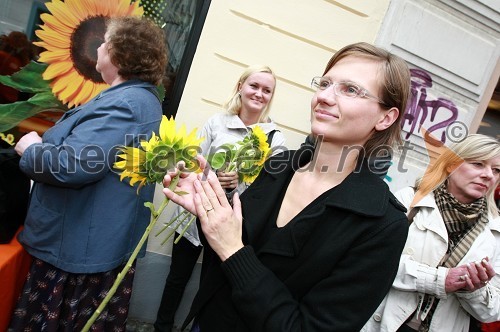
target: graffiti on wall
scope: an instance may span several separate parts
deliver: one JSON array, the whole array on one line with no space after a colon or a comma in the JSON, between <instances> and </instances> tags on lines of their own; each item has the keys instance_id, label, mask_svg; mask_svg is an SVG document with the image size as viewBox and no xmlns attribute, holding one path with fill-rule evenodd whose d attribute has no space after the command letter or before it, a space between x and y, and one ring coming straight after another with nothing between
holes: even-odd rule
<instances>
[{"instance_id":1,"label":"graffiti on wall","mask_svg":"<svg viewBox=\"0 0 500 332\"><path fill-rule=\"evenodd\" d=\"M413 134L419 134L421 127L425 124L425 128L433 135L441 140L441 142L446 143L447 133L447 128L454 123L455 123L458 117L458 107L450 100L443 98L432 99L428 94L428 90L433 87L432 77L426 71L419 69L411 69L411 92L410 97L406 111L403 116L401 126L407 133L405 139L407 139Z\"/></svg>"}]
</instances>

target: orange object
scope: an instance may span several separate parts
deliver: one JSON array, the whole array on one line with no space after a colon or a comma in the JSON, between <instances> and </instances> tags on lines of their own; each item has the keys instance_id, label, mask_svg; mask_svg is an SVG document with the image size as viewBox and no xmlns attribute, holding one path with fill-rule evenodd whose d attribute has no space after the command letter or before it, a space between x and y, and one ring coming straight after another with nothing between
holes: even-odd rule
<instances>
[{"instance_id":1,"label":"orange object","mask_svg":"<svg viewBox=\"0 0 500 332\"><path fill-rule=\"evenodd\" d=\"M18 297L22 289L26 277L31 265L32 257L28 254L17 240L17 235L21 229L20 229L10 243L0 245L0 331L6 331L13 311L15 307Z\"/></svg>"}]
</instances>

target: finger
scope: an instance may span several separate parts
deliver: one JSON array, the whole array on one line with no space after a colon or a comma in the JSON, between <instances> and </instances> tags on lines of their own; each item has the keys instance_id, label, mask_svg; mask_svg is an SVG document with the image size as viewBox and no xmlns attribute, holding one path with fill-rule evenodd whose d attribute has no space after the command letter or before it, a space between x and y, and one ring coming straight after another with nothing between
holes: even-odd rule
<instances>
[{"instance_id":1,"label":"finger","mask_svg":"<svg viewBox=\"0 0 500 332\"><path fill-rule=\"evenodd\" d=\"M210 167L207 160L200 154L201 155L197 155L196 159L198 160L200 168L202 171L209 167L210 170Z\"/></svg>"},{"instance_id":2,"label":"finger","mask_svg":"<svg viewBox=\"0 0 500 332\"><path fill-rule=\"evenodd\" d=\"M163 186L167 188L169 187L173 177L175 176L175 173L167 172L163 179Z\"/></svg>"},{"instance_id":3,"label":"finger","mask_svg":"<svg viewBox=\"0 0 500 332\"><path fill-rule=\"evenodd\" d=\"M466 274L462 276L466 284L466 288L471 291L472 291L476 288L475 287L471 280L469 275Z\"/></svg>"},{"instance_id":4,"label":"finger","mask_svg":"<svg viewBox=\"0 0 500 332\"><path fill-rule=\"evenodd\" d=\"M208 220L208 215L204 206L202 200L201 196L199 194L195 194L194 201L194 203L197 215L200 221L202 228L207 224Z\"/></svg>"},{"instance_id":5,"label":"finger","mask_svg":"<svg viewBox=\"0 0 500 332\"><path fill-rule=\"evenodd\" d=\"M198 156L197 159L200 165L201 166L199 166L202 171L201 173L202 175L202 179L205 180L212 169L211 168L207 161L201 156Z\"/></svg>"},{"instance_id":6,"label":"finger","mask_svg":"<svg viewBox=\"0 0 500 332\"><path fill-rule=\"evenodd\" d=\"M481 286L482 285L481 281L482 281L480 277L479 278L479 273L475 264L476 263L470 262L472 263L468 263L467 266L468 276L472 285L474 285L476 288Z\"/></svg>"},{"instance_id":7,"label":"finger","mask_svg":"<svg viewBox=\"0 0 500 332\"><path fill-rule=\"evenodd\" d=\"M212 189L216 196L218 201L222 207L231 207L227 198L226 193L224 189L221 185L217 177L209 177L208 182L209 182ZM235 188L231 186L231 182L230 181L226 188L232 189Z\"/></svg>"},{"instance_id":8,"label":"finger","mask_svg":"<svg viewBox=\"0 0 500 332\"><path fill-rule=\"evenodd\" d=\"M474 264L478 273L478 276L481 281L489 280L486 268L483 265L481 261L476 261Z\"/></svg>"},{"instance_id":9,"label":"finger","mask_svg":"<svg viewBox=\"0 0 500 332\"><path fill-rule=\"evenodd\" d=\"M233 211L235 215L236 218L241 222L242 222L242 213L241 202L239 198L239 194L237 193L236 192L233 196Z\"/></svg>"},{"instance_id":10,"label":"finger","mask_svg":"<svg viewBox=\"0 0 500 332\"><path fill-rule=\"evenodd\" d=\"M203 182L202 181L202 185L208 198L212 204L217 204L223 207L231 207L227 199L224 188L222 186L216 176L209 175L207 181Z\"/></svg>"},{"instance_id":11,"label":"finger","mask_svg":"<svg viewBox=\"0 0 500 332\"><path fill-rule=\"evenodd\" d=\"M208 187L210 186L205 186L206 181L202 181L196 180L194 183L195 188L196 192L196 196L200 198L200 202L202 206L206 213L215 209L219 207L221 205L215 200L210 200L209 195L211 194L206 192L212 189Z\"/></svg>"},{"instance_id":12,"label":"finger","mask_svg":"<svg viewBox=\"0 0 500 332\"><path fill-rule=\"evenodd\" d=\"M164 188L163 191L164 194L167 198L175 203L184 207L190 211L188 212L195 213L194 211L189 210L190 209L186 206L184 197L177 194L173 191L171 190L167 187L168 188Z\"/></svg>"},{"instance_id":13,"label":"finger","mask_svg":"<svg viewBox=\"0 0 500 332\"><path fill-rule=\"evenodd\" d=\"M489 280L493 279L492 278L496 276L496 272L491 264L488 264L486 267L486 272Z\"/></svg>"}]
</instances>

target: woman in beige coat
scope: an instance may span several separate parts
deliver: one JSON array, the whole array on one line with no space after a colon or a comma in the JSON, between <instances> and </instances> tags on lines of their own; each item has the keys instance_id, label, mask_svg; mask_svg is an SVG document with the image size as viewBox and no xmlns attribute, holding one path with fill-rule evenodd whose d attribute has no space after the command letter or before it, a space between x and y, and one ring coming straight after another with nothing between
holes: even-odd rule
<instances>
[{"instance_id":1,"label":"woman in beige coat","mask_svg":"<svg viewBox=\"0 0 500 332\"><path fill-rule=\"evenodd\" d=\"M408 208L408 216L411 223L408 238L400 262L399 270L391 290L367 323L362 331L419 331L454 332L469 331L471 316L481 322L500 321L500 277L497 273L500 269L500 218L493 199L494 191L499 182L500 166L500 143L491 137L480 135L471 135L452 149L442 154L415 188L406 188L396 193L396 197ZM416 192L424 198L414 200Z\"/></svg>"}]
</instances>

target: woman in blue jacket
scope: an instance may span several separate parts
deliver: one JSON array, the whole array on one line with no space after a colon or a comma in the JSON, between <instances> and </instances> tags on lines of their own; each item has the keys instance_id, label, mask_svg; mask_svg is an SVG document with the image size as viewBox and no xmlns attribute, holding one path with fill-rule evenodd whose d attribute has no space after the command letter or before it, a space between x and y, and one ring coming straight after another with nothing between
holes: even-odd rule
<instances>
[{"instance_id":1,"label":"woman in blue jacket","mask_svg":"<svg viewBox=\"0 0 500 332\"><path fill-rule=\"evenodd\" d=\"M34 181L29 209L19 240L34 259L21 296L11 322L11 330L79 331L101 302L139 240L150 219L150 212L142 203L152 200L154 187L143 188L138 195L135 188L121 181L112 168L118 147L134 145L158 129L162 114L161 103L155 86L161 83L166 67L166 50L163 32L153 24L139 18L128 17L113 19L109 22L103 43L97 50L97 70L110 87L84 105L71 110L64 114L57 124L40 137L34 131L21 138L15 148L21 157L20 168ZM132 268L120 286L110 304L93 326L101 331L125 331L134 270Z\"/></svg>"}]
</instances>

